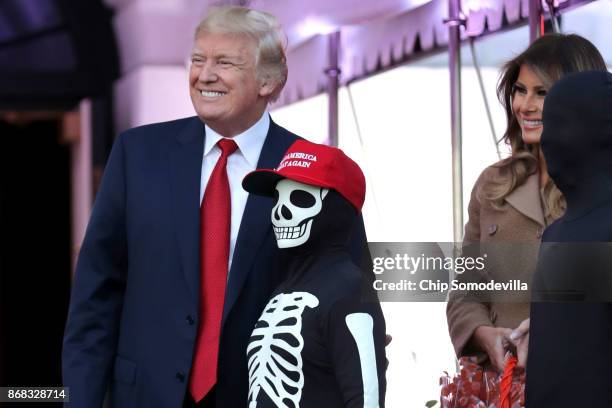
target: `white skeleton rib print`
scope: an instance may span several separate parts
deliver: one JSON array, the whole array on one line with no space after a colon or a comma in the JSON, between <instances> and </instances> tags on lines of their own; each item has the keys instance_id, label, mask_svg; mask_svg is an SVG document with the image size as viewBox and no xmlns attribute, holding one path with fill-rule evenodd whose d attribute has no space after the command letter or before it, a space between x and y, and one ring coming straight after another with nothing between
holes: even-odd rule
<instances>
[{"instance_id":1,"label":"white skeleton rib print","mask_svg":"<svg viewBox=\"0 0 612 408\"><path fill-rule=\"evenodd\" d=\"M301 333L302 325L302 313L306 307L315 308L320 303L316 296L306 292L294 292L289 294L280 294L271 299L266 306L252 333L250 342L247 349L249 376L249 408L256 408L259 391L263 389L266 395L274 402L277 407L299 407L304 381L302 368L303 364L301 353L304 343Z\"/></svg>"}]
</instances>

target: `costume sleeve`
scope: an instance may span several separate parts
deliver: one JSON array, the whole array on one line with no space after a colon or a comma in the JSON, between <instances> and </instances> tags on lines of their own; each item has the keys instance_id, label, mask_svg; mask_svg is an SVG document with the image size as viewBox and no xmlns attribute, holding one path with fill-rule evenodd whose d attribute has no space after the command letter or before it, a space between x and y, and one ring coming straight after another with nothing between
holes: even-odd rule
<instances>
[{"instance_id":1,"label":"costume sleeve","mask_svg":"<svg viewBox=\"0 0 612 408\"><path fill-rule=\"evenodd\" d=\"M379 302L361 303L359 294L352 297L337 301L330 310L326 326L327 335L336 379L340 388L345 408L373 408L384 407L386 384L385 373L386 369L385 346L385 326L384 319Z\"/></svg>"},{"instance_id":2,"label":"costume sleeve","mask_svg":"<svg viewBox=\"0 0 612 408\"><path fill-rule=\"evenodd\" d=\"M125 175L123 138L121 135L114 144L93 209L79 256L73 283L69 310L63 345L62 366L63 384L70 388L70 402L67 406L91 408L101 407L106 393L116 349L120 315L125 287L127 264L126 226L125 215Z\"/></svg>"},{"instance_id":3,"label":"costume sleeve","mask_svg":"<svg viewBox=\"0 0 612 408\"><path fill-rule=\"evenodd\" d=\"M356 220L350 238L349 245L349 249L353 263L361 268L363 272L373 280L374 279L374 275L372 271L372 262L371 255L369 250L363 218L360 214Z\"/></svg>"},{"instance_id":4,"label":"costume sleeve","mask_svg":"<svg viewBox=\"0 0 612 408\"><path fill-rule=\"evenodd\" d=\"M450 291L446 311L450 337L457 357L467 354L473 354L475 350L469 350L469 344L475 330L480 326L493 326L490 316L489 305L480 299L472 299L469 293L458 291ZM485 180L485 171L479 177L472 190L468 211L469 218L465 228L463 247L463 256L479 256L480 230L480 218L481 204L478 198L478 192ZM481 272L473 270L455 277L461 281L478 281L482 279Z\"/></svg>"}]
</instances>

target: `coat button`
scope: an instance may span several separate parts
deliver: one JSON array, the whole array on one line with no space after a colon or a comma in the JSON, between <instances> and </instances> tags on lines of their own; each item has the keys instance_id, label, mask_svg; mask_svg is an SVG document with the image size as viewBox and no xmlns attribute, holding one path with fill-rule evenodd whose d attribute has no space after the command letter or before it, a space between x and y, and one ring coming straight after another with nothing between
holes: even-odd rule
<instances>
[{"instance_id":1,"label":"coat button","mask_svg":"<svg viewBox=\"0 0 612 408\"><path fill-rule=\"evenodd\" d=\"M187 315L189 316L186 316L186 321L188 325L194 325L195 321L191 315Z\"/></svg>"},{"instance_id":2,"label":"coat button","mask_svg":"<svg viewBox=\"0 0 612 408\"><path fill-rule=\"evenodd\" d=\"M182 372L180 371L176 373L176 377L178 381L182 383L183 382L185 381L185 374Z\"/></svg>"},{"instance_id":3,"label":"coat button","mask_svg":"<svg viewBox=\"0 0 612 408\"><path fill-rule=\"evenodd\" d=\"M490 235L494 235L496 233L498 228L497 224L490 224L488 227L488 234Z\"/></svg>"}]
</instances>

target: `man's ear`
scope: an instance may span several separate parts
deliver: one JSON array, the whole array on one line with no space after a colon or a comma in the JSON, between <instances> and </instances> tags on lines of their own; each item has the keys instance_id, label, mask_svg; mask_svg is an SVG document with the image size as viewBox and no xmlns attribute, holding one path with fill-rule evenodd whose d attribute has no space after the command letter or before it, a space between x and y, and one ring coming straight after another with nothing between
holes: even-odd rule
<instances>
[{"instance_id":1,"label":"man's ear","mask_svg":"<svg viewBox=\"0 0 612 408\"><path fill-rule=\"evenodd\" d=\"M270 97L275 91L278 84L270 78L268 77L263 77L260 83L259 90L259 95L262 97Z\"/></svg>"}]
</instances>

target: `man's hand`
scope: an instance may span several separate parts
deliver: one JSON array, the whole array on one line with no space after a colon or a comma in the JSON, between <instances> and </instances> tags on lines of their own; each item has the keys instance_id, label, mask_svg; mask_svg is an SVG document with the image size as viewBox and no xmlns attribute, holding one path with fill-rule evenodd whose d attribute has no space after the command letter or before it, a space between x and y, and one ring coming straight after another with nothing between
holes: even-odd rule
<instances>
[{"instance_id":1,"label":"man's hand","mask_svg":"<svg viewBox=\"0 0 612 408\"><path fill-rule=\"evenodd\" d=\"M508 339L516 346L517 352L517 356L518 360L517 367L526 368L526 364L527 360L528 352L529 335L530 319L528 318L523 320L517 328L513 330Z\"/></svg>"},{"instance_id":2,"label":"man's hand","mask_svg":"<svg viewBox=\"0 0 612 408\"><path fill-rule=\"evenodd\" d=\"M512 332L510 328L483 326L479 326L475 331L473 335L473 341L478 348L487 353L489 359L496 370L503 371L504 365L504 358L509 337Z\"/></svg>"}]
</instances>

